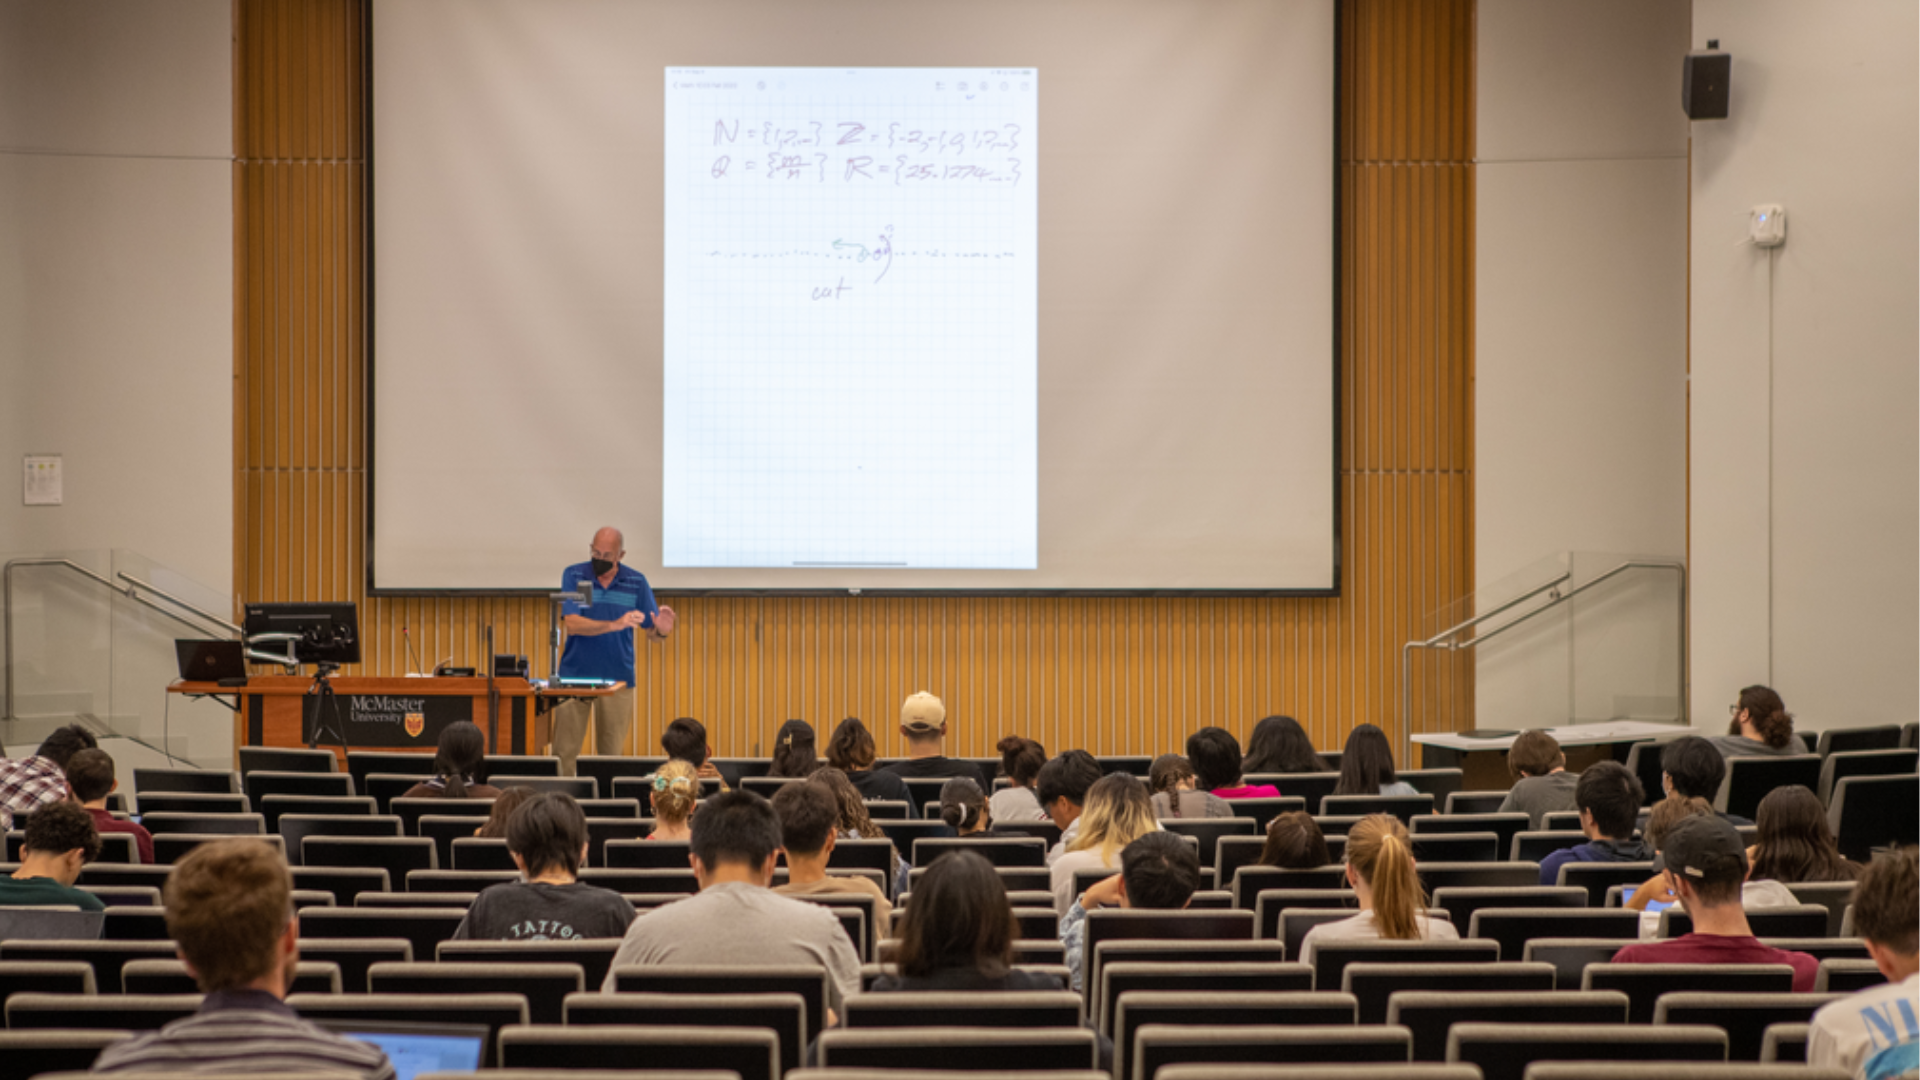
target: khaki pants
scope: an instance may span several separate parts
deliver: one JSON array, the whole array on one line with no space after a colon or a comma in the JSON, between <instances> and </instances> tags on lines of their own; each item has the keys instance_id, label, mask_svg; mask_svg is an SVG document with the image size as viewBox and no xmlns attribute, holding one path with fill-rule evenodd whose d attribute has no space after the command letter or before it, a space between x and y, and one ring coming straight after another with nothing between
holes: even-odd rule
<instances>
[{"instance_id":1,"label":"khaki pants","mask_svg":"<svg viewBox=\"0 0 1920 1080\"><path fill-rule=\"evenodd\" d=\"M577 758L583 749L590 718L594 729L594 753L604 755L631 755L634 749L629 745L635 717L635 688L630 686L605 696L571 700L554 707L551 733L553 753L560 758L561 773L566 776L575 776ZM610 793L603 792L601 797L610 797Z\"/></svg>"}]
</instances>

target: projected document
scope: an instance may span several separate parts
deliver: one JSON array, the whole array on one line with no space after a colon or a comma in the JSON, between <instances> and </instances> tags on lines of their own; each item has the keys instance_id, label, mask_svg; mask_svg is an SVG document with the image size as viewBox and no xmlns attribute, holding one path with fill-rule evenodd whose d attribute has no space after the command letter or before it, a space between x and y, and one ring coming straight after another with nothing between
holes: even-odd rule
<instances>
[{"instance_id":1,"label":"projected document","mask_svg":"<svg viewBox=\"0 0 1920 1080\"><path fill-rule=\"evenodd\" d=\"M666 567L752 567L1028 569L1037 568L1037 72L1033 69L670 68L665 72L663 562Z\"/></svg>"}]
</instances>

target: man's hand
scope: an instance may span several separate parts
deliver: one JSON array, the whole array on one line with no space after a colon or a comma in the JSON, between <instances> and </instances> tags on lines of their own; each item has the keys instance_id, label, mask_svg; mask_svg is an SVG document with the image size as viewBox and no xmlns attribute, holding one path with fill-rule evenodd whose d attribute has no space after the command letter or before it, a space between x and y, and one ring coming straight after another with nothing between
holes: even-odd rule
<instances>
[{"instance_id":1,"label":"man's hand","mask_svg":"<svg viewBox=\"0 0 1920 1080\"><path fill-rule=\"evenodd\" d=\"M1121 905L1121 875L1115 874L1100 880L1091 886L1081 895L1081 905L1084 910L1091 911L1104 907Z\"/></svg>"},{"instance_id":2,"label":"man's hand","mask_svg":"<svg viewBox=\"0 0 1920 1080\"><path fill-rule=\"evenodd\" d=\"M646 613L634 609L623 614L615 621L616 627L623 630L642 626L646 620Z\"/></svg>"},{"instance_id":3,"label":"man's hand","mask_svg":"<svg viewBox=\"0 0 1920 1080\"><path fill-rule=\"evenodd\" d=\"M670 606L661 605L654 617L654 631L658 637L665 638L672 633L677 622L677 615Z\"/></svg>"}]
</instances>

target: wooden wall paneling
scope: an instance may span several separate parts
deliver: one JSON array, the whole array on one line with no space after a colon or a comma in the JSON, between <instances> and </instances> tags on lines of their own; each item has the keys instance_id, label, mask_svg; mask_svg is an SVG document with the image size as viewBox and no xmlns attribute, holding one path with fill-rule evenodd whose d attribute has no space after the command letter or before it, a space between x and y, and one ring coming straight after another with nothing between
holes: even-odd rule
<instances>
[{"instance_id":1,"label":"wooden wall paneling","mask_svg":"<svg viewBox=\"0 0 1920 1080\"><path fill-rule=\"evenodd\" d=\"M897 704L917 688L943 694L956 721L955 752L989 755L1000 734L1021 729L1050 748L1147 753L1178 748L1191 729L1218 722L1241 734L1271 711L1295 714L1321 746L1337 747L1355 722L1374 721L1398 736L1399 647L1472 587L1472 0L1349 0L1341 8L1339 436L1342 593L1338 598L694 597L671 599L684 623L674 642L640 650L641 745L649 749L673 716L703 717L721 753L765 752L778 722L796 715L813 721L823 741L842 715L865 718L886 753L898 753ZM354 673L393 674L413 668L400 628L408 628L419 660L483 664L485 626L494 627L496 651L527 654L545 672L547 604L538 598L366 597L367 279L366 0L241 0L236 9L235 591L246 600L353 598L361 603L366 655ZM1436 656L1415 665L1415 729L1443 728L1471 715L1471 670L1459 657Z\"/></svg>"}]
</instances>

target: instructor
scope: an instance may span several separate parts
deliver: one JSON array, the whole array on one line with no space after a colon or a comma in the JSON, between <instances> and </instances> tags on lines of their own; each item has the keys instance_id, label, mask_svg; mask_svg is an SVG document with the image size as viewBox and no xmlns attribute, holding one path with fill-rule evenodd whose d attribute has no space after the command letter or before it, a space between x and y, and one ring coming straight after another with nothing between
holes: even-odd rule
<instances>
[{"instance_id":1,"label":"instructor","mask_svg":"<svg viewBox=\"0 0 1920 1080\"><path fill-rule=\"evenodd\" d=\"M554 709L552 741L563 775L575 776L576 762L584 741L589 718L594 720L598 754L630 754L629 741L635 713L635 628L645 631L651 641L665 640L674 630L676 618L671 608L657 605L646 576L620 563L625 554L623 533L608 526L596 531L590 547L590 561L567 567L563 573L562 592L574 592L582 582L592 582L593 603L566 602L563 606L566 641L558 673L560 677L602 679L623 684L609 695L567 701Z\"/></svg>"}]
</instances>

